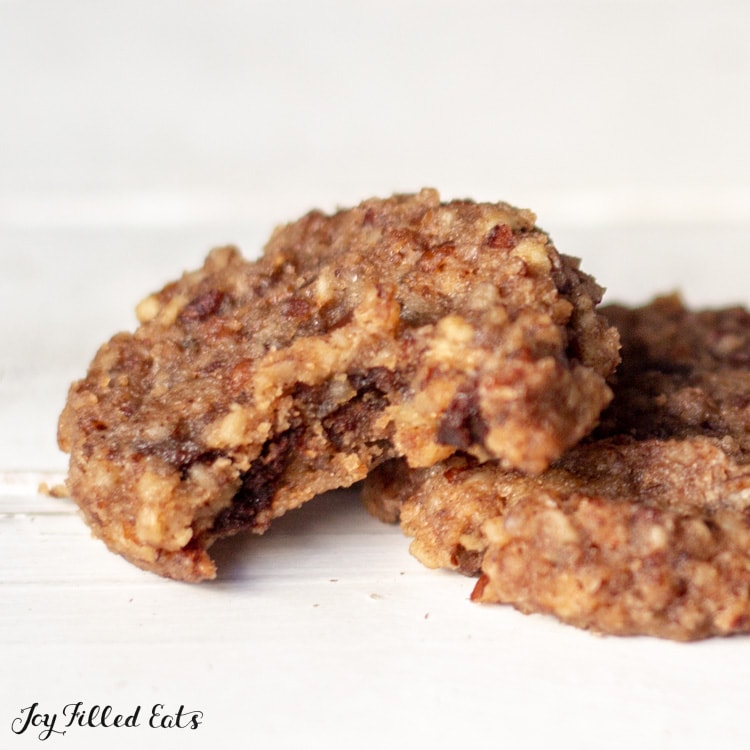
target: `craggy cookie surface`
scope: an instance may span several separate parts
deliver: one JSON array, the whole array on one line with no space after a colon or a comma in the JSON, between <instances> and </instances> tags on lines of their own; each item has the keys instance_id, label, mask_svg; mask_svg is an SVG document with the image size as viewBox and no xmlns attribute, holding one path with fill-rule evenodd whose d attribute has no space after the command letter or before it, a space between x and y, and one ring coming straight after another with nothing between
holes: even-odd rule
<instances>
[{"instance_id":1,"label":"craggy cookie surface","mask_svg":"<svg viewBox=\"0 0 750 750\"><path fill-rule=\"evenodd\" d=\"M427 565L457 569L467 574L482 573L472 597L478 601L510 603L525 612L546 612L574 625L612 634L648 634L682 640L750 631L750 314L739 309L690 313L672 296L640 309L604 308L605 315L618 326L623 343L622 362L616 376L615 398L594 435L568 452L540 477L528 477L457 455L437 466L411 472L397 462L382 466L368 481L364 497L373 512L388 521L400 517L405 532L414 538L411 551Z\"/></svg>"},{"instance_id":2,"label":"craggy cookie surface","mask_svg":"<svg viewBox=\"0 0 750 750\"><path fill-rule=\"evenodd\" d=\"M139 329L117 335L99 350L85 379L73 384L59 427L59 445L71 454L68 487L93 529L110 547L144 568L179 579L200 580L216 573L206 550L216 538L244 529L263 531L272 519L323 491L353 484L382 460L404 455L412 466L429 466L460 449L529 472L539 472L592 428L612 394L604 381L617 364L618 336L594 310L602 290L570 259L559 255L530 213L503 204L441 203L435 190L371 201L330 216L315 211L274 233L259 261L247 262L232 248L213 250L202 269L182 277L138 305Z\"/></svg>"}]
</instances>

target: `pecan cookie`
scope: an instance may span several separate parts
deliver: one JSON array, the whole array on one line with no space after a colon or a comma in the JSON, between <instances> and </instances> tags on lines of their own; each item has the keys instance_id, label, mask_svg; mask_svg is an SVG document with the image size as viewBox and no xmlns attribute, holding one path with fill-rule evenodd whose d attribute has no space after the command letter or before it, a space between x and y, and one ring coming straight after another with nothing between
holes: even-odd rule
<instances>
[{"instance_id":1,"label":"pecan cookie","mask_svg":"<svg viewBox=\"0 0 750 750\"><path fill-rule=\"evenodd\" d=\"M260 260L248 263L232 247L213 250L203 266L142 301L137 310L141 326L133 333L120 333L100 348L84 379L73 384L59 424L59 444L71 454L68 487L97 536L139 566L174 578L196 581L216 574L207 550L214 540L246 528L261 533L274 518L328 489L352 485L383 460L403 455L413 467L433 465L459 449L533 474L541 471L593 427L612 394L605 381L618 362L618 335L595 311L602 290L578 268L578 261L559 255L531 213L505 205L455 201L443 204L434 190L372 201L329 215L316 211L274 232Z\"/></svg>"},{"instance_id":2,"label":"pecan cookie","mask_svg":"<svg viewBox=\"0 0 750 750\"><path fill-rule=\"evenodd\" d=\"M618 327L622 341L622 363L616 375L615 397L594 434L564 455L544 473L533 478L458 454L440 465L415 471L395 462L379 468L368 481L364 494L371 511L385 520L400 518L405 532L413 537L412 552L429 566L450 568L481 576L472 596L476 601L510 603L523 612L548 612L573 625L611 634L646 634L681 640L750 631L750 314L740 308L692 313L673 296L639 309L603 308L603 313Z\"/></svg>"}]
</instances>

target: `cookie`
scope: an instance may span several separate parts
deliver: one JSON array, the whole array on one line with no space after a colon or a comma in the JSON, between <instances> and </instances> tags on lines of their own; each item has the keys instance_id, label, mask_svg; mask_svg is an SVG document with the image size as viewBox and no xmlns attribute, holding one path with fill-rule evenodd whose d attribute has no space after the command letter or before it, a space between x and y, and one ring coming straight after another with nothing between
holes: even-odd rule
<instances>
[{"instance_id":1,"label":"cookie","mask_svg":"<svg viewBox=\"0 0 750 750\"><path fill-rule=\"evenodd\" d=\"M472 597L475 601L509 603L523 612L551 613L571 625L617 635L647 634L681 641L750 631L750 314L741 308L696 312L686 309L677 297L667 297L640 309L604 308L603 312L620 330L623 360L616 374L615 397L594 434L568 452L543 474L533 478L458 454L439 465L413 472L397 462L376 469L364 491L369 508L386 521L400 517L404 531L413 538L411 551L427 565L481 575Z\"/></svg>"},{"instance_id":2,"label":"cookie","mask_svg":"<svg viewBox=\"0 0 750 750\"><path fill-rule=\"evenodd\" d=\"M190 581L213 577L216 571L207 551L215 539L246 529L261 533L276 517L327 490L349 486L387 459L403 455L412 467L429 466L460 450L525 472L538 473L592 428L612 395L606 381L618 361L617 333L594 311L602 290L578 268L578 261L559 254L530 212L499 204L458 201L441 203L435 190L371 201L329 216L317 211L275 231L259 260L248 263L233 247L213 250L200 270L186 274L138 305L139 329L116 335L98 351L85 378L73 384L58 426L59 445L71 454L68 487L96 535L134 563L160 574Z\"/></svg>"}]
</instances>

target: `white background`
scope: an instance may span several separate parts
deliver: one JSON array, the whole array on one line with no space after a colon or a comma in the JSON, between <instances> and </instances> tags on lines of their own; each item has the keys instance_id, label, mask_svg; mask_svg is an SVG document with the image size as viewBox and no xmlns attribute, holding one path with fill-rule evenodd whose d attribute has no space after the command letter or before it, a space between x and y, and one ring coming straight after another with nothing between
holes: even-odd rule
<instances>
[{"instance_id":1,"label":"white background","mask_svg":"<svg viewBox=\"0 0 750 750\"><path fill-rule=\"evenodd\" d=\"M139 299L200 262L210 246L232 242L254 257L274 226L317 206L328 211L369 196L436 186L444 196L506 201L534 209L562 252L577 255L608 289L607 299L636 303L677 288L695 305L750 304L750 5L740 0L532 0L528 2L346 2L50 1L0 0L0 565L0 746L37 747L37 736L12 734L12 720L35 701L49 714L79 700L128 713L142 705L141 727L129 730L74 727L47 740L47 747L338 747L503 745L521 747L741 748L750 743L746 714L750 690L750 640L743 638L684 645L649 639L601 638L507 608L470 604L471 580L424 569L410 557L400 531L370 520L351 492L321 498L280 521L266 536L222 543L218 582L190 587L139 572L95 542L69 502L37 496L37 484L61 480L67 462L55 445L56 420L71 380L82 375L100 342L135 323L132 310ZM205 713L196 731L149 729L148 714L156 703Z\"/></svg>"}]
</instances>

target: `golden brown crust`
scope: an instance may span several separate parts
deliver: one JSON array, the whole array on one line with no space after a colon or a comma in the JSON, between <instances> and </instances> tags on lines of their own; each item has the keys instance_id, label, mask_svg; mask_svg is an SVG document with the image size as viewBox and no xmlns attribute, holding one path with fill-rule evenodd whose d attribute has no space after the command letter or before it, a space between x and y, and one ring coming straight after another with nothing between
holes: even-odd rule
<instances>
[{"instance_id":1,"label":"golden brown crust","mask_svg":"<svg viewBox=\"0 0 750 750\"><path fill-rule=\"evenodd\" d=\"M486 602L508 602L525 612L548 612L571 624L617 635L643 634L683 640L750 631L750 518L747 511L750 472L739 468L712 442L694 437L680 441L649 441L602 444L616 457L617 470L630 469L631 495L617 495L611 491L593 492L588 482L574 482L564 473L540 490L529 494L483 526L487 549L482 561L482 574L473 598ZM601 464L601 452L597 447L595 462ZM620 482L619 477L611 483L614 490Z\"/></svg>"},{"instance_id":2,"label":"golden brown crust","mask_svg":"<svg viewBox=\"0 0 750 750\"><path fill-rule=\"evenodd\" d=\"M441 203L435 190L371 201L330 216L315 211L274 233L261 259L249 264L231 247L212 251L202 269L185 275L138 305L139 329L117 335L99 350L85 379L73 384L59 427L59 445L72 454L68 485L93 529L110 547L145 568L176 578L197 580L215 575L206 551L215 538L246 528L262 532L272 519L321 492L354 483L381 461L403 454L413 466L428 466L460 449L530 472L539 472L591 429L612 395L605 381L617 362L618 337L594 311L602 290L578 269L577 261L560 256L529 213L503 204Z\"/></svg>"},{"instance_id":3,"label":"golden brown crust","mask_svg":"<svg viewBox=\"0 0 750 750\"><path fill-rule=\"evenodd\" d=\"M542 475L531 478L461 456L416 472L400 468L396 480L389 481L392 463L378 468L364 490L369 507L388 508L387 518L400 517L405 532L414 538L411 551L429 566L454 568L469 574L482 573L473 596L477 601L511 603L523 612L548 612L571 624L611 634L646 634L682 640L750 631L750 314L737 308L718 311L690 312L673 296L639 309L606 308L602 310L619 328L623 346L613 402L593 436L572 449Z\"/></svg>"}]
</instances>

